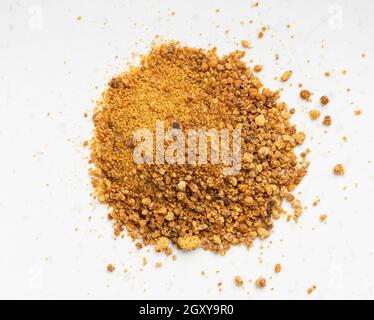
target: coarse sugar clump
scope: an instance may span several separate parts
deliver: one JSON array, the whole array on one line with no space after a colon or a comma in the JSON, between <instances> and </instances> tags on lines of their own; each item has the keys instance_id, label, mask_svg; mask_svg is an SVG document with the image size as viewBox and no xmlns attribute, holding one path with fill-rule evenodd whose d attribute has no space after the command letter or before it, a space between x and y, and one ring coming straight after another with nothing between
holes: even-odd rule
<instances>
[{"instance_id":1,"label":"coarse sugar clump","mask_svg":"<svg viewBox=\"0 0 374 320\"><path fill-rule=\"evenodd\" d=\"M148 55L142 57L140 65L112 79L98 104L93 116L95 131L91 144L92 182L98 199L110 207L116 236L126 229L133 239L141 239L144 245L154 244L157 250L171 250L167 247L172 243L184 250L192 250L201 247L223 254L233 245L245 244L249 246L256 237L264 239L268 237L273 226L272 215L280 209L284 198L300 183L307 171L307 164L297 158L293 149L304 141L306 135L290 123L290 113L286 104L278 101L280 93L267 90L242 60L244 52L236 51L220 58L214 49L208 51L182 46L175 41L153 47ZM133 151L136 145L133 136L136 130L146 128L154 132L156 121L163 121L165 129L177 128L186 133L188 129L206 129L241 128L241 170L234 175L224 176L222 164L193 165L189 164L135 164L133 158Z\"/></svg>"},{"instance_id":2,"label":"coarse sugar clump","mask_svg":"<svg viewBox=\"0 0 374 320\"><path fill-rule=\"evenodd\" d=\"M292 75L293 72L291 70L287 70L289 71L284 72L282 76L281 77L281 81L285 82L289 80Z\"/></svg>"},{"instance_id":3,"label":"coarse sugar clump","mask_svg":"<svg viewBox=\"0 0 374 320\"><path fill-rule=\"evenodd\" d=\"M323 120L323 125L328 126L330 126L332 122L331 116L327 115L326 115Z\"/></svg>"},{"instance_id":4,"label":"coarse sugar clump","mask_svg":"<svg viewBox=\"0 0 374 320\"><path fill-rule=\"evenodd\" d=\"M343 165L342 164L338 164L334 166L333 171L335 175L342 176L345 174L345 169Z\"/></svg>"},{"instance_id":5,"label":"coarse sugar clump","mask_svg":"<svg viewBox=\"0 0 374 320\"><path fill-rule=\"evenodd\" d=\"M244 282L241 276L235 276L234 281L236 285L236 286L241 287L243 287L244 283Z\"/></svg>"},{"instance_id":6,"label":"coarse sugar clump","mask_svg":"<svg viewBox=\"0 0 374 320\"><path fill-rule=\"evenodd\" d=\"M274 271L277 273L279 273L281 270L282 269L281 264L277 263L275 266Z\"/></svg>"},{"instance_id":7,"label":"coarse sugar clump","mask_svg":"<svg viewBox=\"0 0 374 320\"><path fill-rule=\"evenodd\" d=\"M263 66L261 65L255 65L253 68L255 72L261 72L263 68Z\"/></svg>"},{"instance_id":8,"label":"coarse sugar clump","mask_svg":"<svg viewBox=\"0 0 374 320\"><path fill-rule=\"evenodd\" d=\"M329 102L330 101L328 97L326 96L322 96L320 99L320 103L323 105L327 105Z\"/></svg>"},{"instance_id":9,"label":"coarse sugar clump","mask_svg":"<svg viewBox=\"0 0 374 320\"><path fill-rule=\"evenodd\" d=\"M255 285L259 288L265 288L267 284L267 282L265 278L261 277L260 277L255 281Z\"/></svg>"},{"instance_id":10,"label":"coarse sugar clump","mask_svg":"<svg viewBox=\"0 0 374 320\"><path fill-rule=\"evenodd\" d=\"M312 109L314 110L310 110L309 114L311 119L314 120L318 119L320 116L320 111L318 110Z\"/></svg>"},{"instance_id":11,"label":"coarse sugar clump","mask_svg":"<svg viewBox=\"0 0 374 320\"><path fill-rule=\"evenodd\" d=\"M107 270L108 272L112 272L116 269L115 268L112 264L108 264L107 266Z\"/></svg>"},{"instance_id":12,"label":"coarse sugar clump","mask_svg":"<svg viewBox=\"0 0 374 320\"><path fill-rule=\"evenodd\" d=\"M311 100L312 93L308 90L303 89L302 91L301 89L300 96L301 98L305 100L310 102Z\"/></svg>"}]
</instances>

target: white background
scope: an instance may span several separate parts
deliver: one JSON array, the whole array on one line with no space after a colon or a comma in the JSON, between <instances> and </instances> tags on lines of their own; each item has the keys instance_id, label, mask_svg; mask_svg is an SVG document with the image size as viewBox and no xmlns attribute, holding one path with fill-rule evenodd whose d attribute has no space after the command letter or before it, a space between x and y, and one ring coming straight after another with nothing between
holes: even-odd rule
<instances>
[{"instance_id":1,"label":"white background","mask_svg":"<svg viewBox=\"0 0 374 320\"><path fill-rule=\"evenodd\" d=\"M252 1L138 1L56 1L0 1L0 298L176 298L287 299L374 298L374 240L374 171L373 167L374 97L373 67L374 1L328 1L275 0L260 1L259 8L251 8ZM244 59L250 64L264 64L264 69L260 76L266 86L274 89L285 87L281 98L297 110L293 122L308 134L306 145L312 149L309 173L297 190L307 210L298 223L276 222L273 235L265 242L257 241L249 252L243 247L232 248L224 257L200 250L189 253L176 252L177 260L155 253L152 247L137 251L129 238L114 241L111 225L106 218L108 210L89 197L92 190L87 170L88 151L82 147L82 142L91 136L92 124L90 119L95 101L111 77L126 68L133 52L147 52L156 33L165 39L177 39L188 45L206 48L216 45L220 54L240 48L240 40L247 39L253 46ZM325 93L332 100L321 112L332 116L333 125L327 129L318 122L311 122L306 112L313 107L321 109L317 100ZM314 104L305 103L298 98L299 82L314 93ZM336 163L343 163L347 169L345 177L335 177L331 170ZM274 79L288 69L295 71L289 83L283 84ZM255 288L253 282L260 274L268 279L268 286L262 290ZM245 280L244 288L237 288L232 281L237 274ZM270 29L262 40L256 39L260 28L268 25ZM105 271L108 262L116 266L116 271L111 274ZM275 275L273 269L276 263L282 263L283 271ZM329 216L326 224L320 222L319 217L323 212ZM307 295L306 290L314 284L318 289L311 295ZM364 112L361 117L354 116L353 110L359 108ZM149 264L143 268L142 257L147 257ZM316 208L311 205L318 197L321 201ZM163 262L161 270L154 267L155 262ZM332 73L330 78L323 77L326 70ZM84 111L90 114L89 120L83 117ZM223 282L221 293L216 284ZM341 140L344 135L348 137L348 143Z\"/></svg>"}]
</instances>

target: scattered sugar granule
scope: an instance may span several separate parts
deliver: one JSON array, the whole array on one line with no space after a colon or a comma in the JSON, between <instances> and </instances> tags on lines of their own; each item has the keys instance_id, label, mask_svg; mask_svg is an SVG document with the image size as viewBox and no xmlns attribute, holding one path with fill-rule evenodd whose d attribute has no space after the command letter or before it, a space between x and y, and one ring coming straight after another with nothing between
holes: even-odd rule
<instances>
[{"instance_id":1,"label":"scattered sugar granule","mask_svg":"<svg viewBox=\"0 0 374 320\"><path fill-rule=\"evenodd\" d=\"M309 114L311 119L313 120L317 120L320 116L320 112L321 111L317 110L314 109L310 111Z\"/></svg>"},{"instance_id":2,"label":"scattered sugar granule","mask_svg":"<svg viewBox=\"0 0 374 320\"><path fill-rule=\"evenodd\" d=\"M235 281L236 286L241 287L244 285L244 281L243 280L240 276L236 276L234 279L234 283Z\"/></svg>"},{"instance_id":3,"label":"scattered sugar granule","mask_svg":"<svg viewBox=\"0 0 374 320\"><path fill-rule=\"evenodd\" d=\"M242 40L241 43L243 47L248 49L249 47L250 49L250 45L248 41L246 40Z\"/></svg>"},{"instance_id":4,"label":"scattered sugar granule","mask_svg":"<svg viewBox=\"0 0 374 320\"><path fill-rule=\"evenodd\" d=\"M258 33L258 38L261 39L263 38L264 34L262 31Z\"/></svg>"},{"instance_id":5,"label":"scattered sugar granule","mask_svg":"<svg viewBox=\"0 0 374 320\"><path fill-rule=\"evenodd\" d=\"M335 175L343 176L345 174L345 170L343 165L342 164L338 164L334 167L333 171Z\"/></svg>"},{"instance_id":6,"label":"scattered sugar granule","mask_svg":"<svg viewBox=\"0 0 374 320\"><path fill-rule=\"evenodd\" d=\"M281 264L279 264L279 263L275 265L274 271L277 273L279 273L281 270L282 269Z\"/></svg>"},{"instance_id":7,"label":"scattered sugar granule","mask_svg":"<svg viewBox=\"0 0 374 320\"><path fill-rule=\"evenodd\" d=\"M303 89L302 91L301 89L300 96L301 98L307 101L311 101L310 96L311 98L312 93L310 91Z\"/></svg>"},{"instance_id":8,"label":"scattered sugar granule","mask_svg":"<svg viewBox=\"0 0 374 320\"><path fill-rule=\"evenodd\" d=\"M316 286L314 284L313 286L307 289L307 293L310 294L312 294L314 290L315 291L316 290Z\"/></svg>"},{"instance_id":9,"label":"scattered sugar granule","mask_svg":"<svg viewBox=\"0 0 374 320\"><path fill-rule=\"evenodd\" d=\"M76 20L79 21L83 20L82 19L82 16L77 16Z\"/></svg>"},{"instance_id":10,"label":"scattered sugar granule","mask_svg":"<svg viewBox=\"0 0 374 320\"><path fill-rule=\"evenodd\" d=\"M146 258L147 257L143 257L143 266L145 266L149 263L148 262Z\"/></svg>"},{"instance_id":11,"label":"scattered sugar granule","mask_svg":"<svg viewBox=\"0 0 374 320\"><path fill-rule=\"evenodd\" d=\"M362 114L362 110L358 109L354 111L354 113L356 116L360 116Z\"/></svg>"},{"instance_id":12,"label":"scattered sugar granule","mask_svg":"<svg viewBox=\"0 0 374 320\"><path fill-rule=\"evenodd\" d=\"M160 262L156 262L155 265L156 268L161 268L162 267L162 263Z\"/></svg>"},{"instance_id":13,"label":"scattered sugar granule","mask_svg":"<svg viewBox=\"0 0 374 320\"><path fill-rule=\"evenodd\" d=\"M263 66L261 65L255 65L254 67L254 71L257 72L261 72L263 68Z\"/></svg>"},{"instance_id":14,"label":"scattered sugar granule","mask_svg":"<svg viewBox=\"0 0 374 320\"><path fill-rule=\"evenodd\" d=\"M321 222L326 222L327 218L327 215L325 214L321 214L319 218Z\"/></svg>"},{"instance_id":15,"label":"scattered sugar granule","mask_svg":"<svg viewBox=\"0 0 374 320\"><path fill-rule=\"evenodd\" d=\"M108 264L107 267L107 271L112 272L116 269L115 268L112 264Z\"/></svg>"},{"instance_id":16,"label":"scattered sugar granule","mask_svg":"<svg viewBox=\"0 0 374 320\"><path fill-rule=\"evenodd\" d=\"M289 71L284 72L280 79L281 79L282 82L285 82L289 80L293 73L291 70L287 70Z\"/></svg>"},{"instance_id":17,"label":"scattered sugar granule","mask_svg":"<svg viewBox=\"0 0 374 320\"><path fill-rule=\"evenodd\" d=\"M89 143L86 139L86 141L84 141L83 146L86 147L90 144Z\"/></svg>"},{"instance_id":18,"label":"scattered sugar granule","mask_svg":"<svg viewBox=\"0 0 374 320\"><path fill-rule=\"evenodd\" d=\"M322 125L329 126L330 126L332 122L331 120L331 116L327 115L328 116L325 116L322 123L324 124Z\"/></svg>"},{"instance_id":19,"label":"scattered sugar granule","mask_svg":"<svg viewBox=\"0 0 374 320\"><path fill-rule=\"evenodd\" d=\"M301 132L297 132L296 136L295 134L295 139L296 143L300 145L303 144L304 140L305 142L306 134L304 132L300 131Z\"/></svg>"},{"instance_id":20,"label":"scattered sugar granule","mask_svg":"<svg viewBox=\"0 0 374 320\"><path fill-rule=\"evenodd\" d=\"M266 287L266 279L262 277L260 277L256 280L255 284L258 288L262 288Z\"/></svg>"},{"instance_id":21,"label":"scattered sugar granule","mask_svg":"<svg viewBox=\"0 0 374 320\"><path fill-rule=\"evenodd\" d=\"M330 101L328 97L326 96L321 96L320 101L322 105L327 105L329 102Z\"/></svg>"}]
</instances>

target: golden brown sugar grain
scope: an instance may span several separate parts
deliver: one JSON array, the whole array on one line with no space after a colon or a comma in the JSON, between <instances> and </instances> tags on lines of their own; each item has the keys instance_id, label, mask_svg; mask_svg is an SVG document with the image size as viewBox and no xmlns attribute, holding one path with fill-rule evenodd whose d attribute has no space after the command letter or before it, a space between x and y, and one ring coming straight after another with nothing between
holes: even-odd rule
<instances>
[{"instance_id":1,"label":"golden brown sugar grain","mask_svg":"<svg viewBox=\"0 0 374 320\"><path fill-rule=\"evenodd\" d=\"M234 283L235 281L236 286L241 287L244 285L244 281L243 280L240 276L236 276L234 279Z\"/></svg>"},{"instance_id":2,"label":"golden brown sugar grain","mask_svg":"<svg viewBox=\"0 0 374 320\"><path fill-rule=\"evenodd\" d=\"M320 103L323 105L327 105L329 102L330 101L328 97L326 96L322 96L320 99Z\"/></svg>"},{"instance_id":3,"label":"golden brown sugar grain","mask_svg":"<svg viewBox=\"0 0 374 320\"><path fill-rule=\"evenodd\" d=\"M149 263L148 262L147 258L143 257L143 266L145 266Z\"/></svg>"},{"instance_id":4,"label":"golden brown sugar grain","mask_svg":"<svg viewBox=\"0 0 374 320\"><path fill-rule=\"evenodd\" d=\"M311 101L311 97L312 93L310 91L303 89L302 91L301 89L300 96L301 98L307 101Z\"/></svg>"},{"instance_id":5,"label":"golden brown sugar grain","mask_svg":"<svg viewBox=\"0 0 374 320\"><path fill-rule=\"evenodd\" d=\"M307 293L310 294L311 294L315 291L317 287L314 285L313 286L307 289Z\"/></svg>"},{"instance_id":6,"label":"golden brown sugar grain","mask_svg":"<svg viewBox=\"0 0 374 320\"><path fill-rule=\"evenodd\" d=\"M275 265L274 271L277 273L279 273L281 270L282 269L281 264L279 264L279 263Z\"/></svg>"},{"instance_id":7,"label":"golden brown sugar grain","mask_svg":"<svg viewBox=\"0 0 374 320\"><path fill-rule=\"evenodd\" d=\"M116 269L115 268L112 264L108 264L107 266L107 270L108 272L112 272Z\"/></svg>"},{"instance_id":8,"label":"golden brown sugar grain","mask_svg":"<svg viewBox=\"0 0 374 320\"><path fill-rule=\"evenodd\" d=\"M359 109L358 109L354 111L354 113L356 116L360 116L362 113L363 112Z\"/></svg>"},{"instance_id":9,"label":"golden brown sugar grain","mask_svg":"<svg viewBox=\"0 0 374 320\"><path fill-rule=\"evenodd\" d=\"M320 118L320 111L318 110L312 109L314 110L310 110L309 114L311 119L314 120L316 120Z\"/></svg>"},{"instance_id":10,"label":"golden brown sugar grain","mask_svg":"<svg viewBox=\"0 0 374 320\"><path fill-rule=\"evenodd\" d=\"M266 279L262 277L260 277L255 281L255 285L259 288L265 288L267 283Z\"/></svg>"},{"instance_id":11,"label":"golden brown sugar grain","mask_svg":"<svg viewBox=\"0 0 374 320\"><path fill-rule=\"evenodd\" d=\"M335 175L343 176L345 173L345 169L343 165L342 164L338 164L334 167L333 171Z\"/></svg>"},{"instance_id":12,"label":"golden brown sugar grain","mask_svg":"<svg viewBox=\"0 0 374 320\"><path fill-rule=\"evenodd\" d=\"M83 146L86 147L90 144L89 143L87 140L83 142Z\"/></svg>"},{"instance_id":13,"label":"golden brown sugar grain","mask_svg":"<svg viewBox=\"0 0 374 320\"><path fill-rule=\"evenodd\" d=\"M241 43L243 47L244 48L249 49L250 47L250 45L248 41L246 40L242 40Z\"/></svg>"},{"instance_id":14,"label":"golden brown sugar grain","mask_svg":"<svg viewBox=\"0 0 374 320\"><path fill-rule=\"evenodd\" d=\"M162 267L162 263L160 262L156 262L155 264L155 268L161 268Z\"/></svg>"},{"instance_id":15,"label":"golden brown sugar grain","mask_svg":"<svg viewBox=\"0 0 374 320\"><path fill-rule=\"evenodd\" d=\"M187 236L178 237L177 242L178 245L180 249L187 250L193 250L197 248L201 245L201 240L198 236L194 235L190 236L191 235L185 235Z\"/></svg>"},{"instance_id":16,"label":"golden brown sugar grain","mask_svg":"<svg viewBox=\"0 0 374 320\"><path fill-rule=\"evenodd\" d=\"M161 237L157 239L156 245L155 247L156 251L166 250L169 246L170 240L166 237Z\"/></svg>"},{"instance_id":17,"label":"golden brown sugar grain","mask_svg":"<svg viewBox=\"0 0 374 320\"><path fill-rule=\"evenodd\" d=\"M261 65L255 65L253 68L255 72L261 72L263 68L263 66Z\"/></svg>"},{"instance_id":18,"label":"golden brown sugar grain","mask_svg":"<svg viewBox=\"0 0 374 320\"><path fill-rule=\"evenodd\" d=\"M328 126L330 126L332 122L331 117L332 116L326 115L323 120L323 125Z\"/></svg>"},{"instance_id":19,"label":"golden brown sugar grain","mask_svg":"<svg viewBox=\"0 0 374 320\"><path fill-rule=\"evenodd\" d=\"M285 82L289 80L292 75L293 72L291 70L287 70L289 71L284 72L280 79L281 79L281 81Z\"/></svg>"},{"instance_id":20,"label":"golden brown sugar grain","mask_svg":"<svg viewBox=\"0 0 374 320\"><path fill-rule=\"evenodd\" d=\"M264 115L260 114L262 115L258 115L255 119L255 123L256 125L262 127L260 126L264 126L266 122L266 117L265 119Z\"/></svg>"},{"instance_id":21,"label":"golden brown sugar grain","mask_svg":"<svg viewBox=\"0 0 374 320\"><path fill-rule=\"evenodd\" d=\"M281 211L282 202L296 187L307 173L308 162L297 157L293 149L305 141L305 133L297 131L296 126L290 123L290 113L286 104L279 101L279 92L267 89L242 60L244 51L235 51L223 57L218 56L215 49L209 51L182 46L174 41L153 47L148 55L143 56L140 64L113 78L98 104L93 115L95 130L91 145L92 181L97 199L109 207L116 237L125 231L136 243L138 250L144 245L154 245L157 250L171 254L170 244L174 244L182 250L193 250L200 247L223 254L233 245L243 244L250 246L256 238L266 239L273 227L273 214ZM165 129L176 127L187 133L187 129L214 128L241 128L242 163L240 172L233 176L224 176L222 172L223 165L210 164L193 166L186 164L135 164L133 160L133 150L136 144L132 138L136 129L147 128L154 132L156 121L163 121ZM295 221L302 213L301 204L296 200L292 203Z\"/></svg>"},{"instance_id":22,"label":"golden brown sugar grain","mask_svg":"<svg viewBox=\"0 0 374 320\"><path fill-rule=\"evenodd\" d=\"M261 39L264 37L264 33L262 31L258 33L258 38Z\"/></svg>"},{"instance_id":23,"label":"golden brown sugar grain","mask_svg":"<svg viewBox=\"0 0 374 320\"><path fill-rule=\"evenodd\" d=\"M325 214L321 214L323 215L319 215L321 216L319 217L321 222L326 222L327 218L327 215Z\"/></svg>"}]
</instances>

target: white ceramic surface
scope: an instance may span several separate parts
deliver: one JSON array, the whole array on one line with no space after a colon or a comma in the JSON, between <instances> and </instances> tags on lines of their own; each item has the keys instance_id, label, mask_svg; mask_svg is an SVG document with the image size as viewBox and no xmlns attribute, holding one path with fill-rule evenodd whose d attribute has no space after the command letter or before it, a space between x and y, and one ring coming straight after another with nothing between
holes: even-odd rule
<instances>
[{"instance_id":1,"label":"white ceramic surface","mask_svg":"<svg viewBox=\"0 0 374 320\"><path fill-rule=\"evenodd\" d=\"M262 0L258 8L252 8L253 1L109 0L0 1L0 298L132 298L281 299L374 298L373 252L374 196L373 141L374 123L374 44L374 2L369 0L352 1L336 0ZM86 112L91 113L94 103L112 75L124 70L133 52L146 52L157 33L164 39L177 39L189 45L207 48L215 45L220 55L241 48L239 40L246 39L254 46L244 60L265 66L260 76L266 86L274 89L284 87L282 99L297 110L293 122L309 134L306 145L311 148L309 173L297 190L308 209L297 224L277 221L271 239L264 242L257 241L250 252L242 247L233 248L223 257L200 250L189 253L176 252L176 261L154 252L153 248L137 251L129 238L114 241L111 225L106 218L108 210L91 199L91 188L87 171L88 150L82 148L82 142L90 137L93 124L82 116ZM333 125L327 128L309 119L307 111L313 105L304 103L298 97L300 82L314 93L315 106L319 106L318 97L325 94L331 98L330 104L323 108L322 115L331 114ZM295 71L289 83L283 84L273 78L288 69ZM345 163L346 171L345 177L336 177L330 172L337 162ZM253 282L260 274L268 279L268 287L262 290L256 289ZM235 275L241 275L245 281L245 288L237 288L232 281ZM256 39L260 28L269 25L270 29L262 40ZM279 275L273 273L275 263L282 263L283 269ZM118 267L114 273L105 272L108 262ZM315 284L318 289L308 297L306 289ZM329 215L325 225L318 220L321 213ZM362 117L354 116L353 112L357 108L363 109ZM149 264L143 268L142 257L147 257ZM317 198L321 200L316 208L311 205ZM156 270L154 264L159 261L164 265ZM331 72L331 78L324 77L325 70ZM217 285L221 280L223 284L221 293Z\"/></svg>"}]
</instances>

